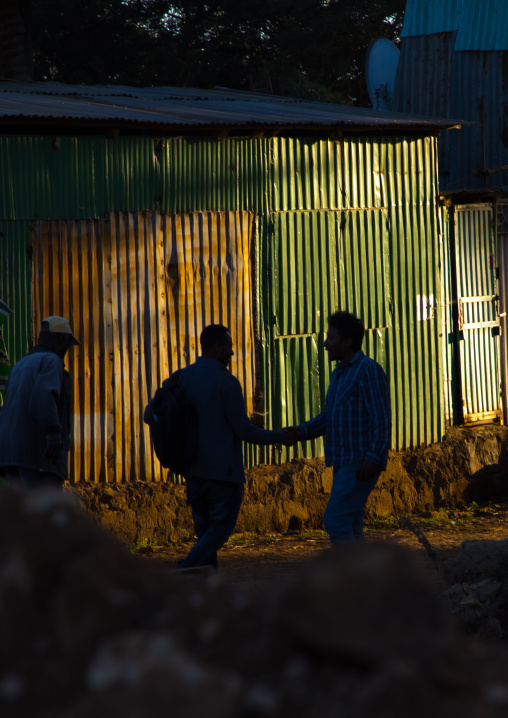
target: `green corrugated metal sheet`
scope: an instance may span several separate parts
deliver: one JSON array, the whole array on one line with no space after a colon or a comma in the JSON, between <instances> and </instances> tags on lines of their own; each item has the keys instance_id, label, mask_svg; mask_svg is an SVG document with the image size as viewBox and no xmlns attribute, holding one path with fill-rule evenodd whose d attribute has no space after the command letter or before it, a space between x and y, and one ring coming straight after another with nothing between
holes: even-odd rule
<instances>
[{"instance_id":1,"label":"green corrugated metal sheet","mask_svg":"<svg viewBox=\"0 0 508 718\"><path fill-rule=\"evenodd\" d=\"M239 209L250 210L255 209L259 214L267 213L270 203L270 140L224 140L220 142L205 138L168 140L161 156L162 188L161 209L170 213L183 211L206 210L214 209L227 211Z\"/></svg>"},{"instance_id":2,"label":"green corrugated metal sheet","mask_svg":"<svg viewBox=\"0 0 508 718\"><path fill-rule=\"evenodd\" d=\"M274 408L273 422L275 426L295 425L320 413L324 404L329 377L329 362L324 355L322 334L312 334L305 336L275 337L273 350L274 370L274 395L278 398ZM324 442L322 438L298 444L290 448L282 447L276 459L283 462L298 456L322 456L324 452Z\"/></svg>"},{"instance_id":3,"label":"green corrugated metal sheet","mask_svg":"<svg viewBox=\"0 0 508 718\"><path fill-rule=\"evenodd\" d=\"M2 329L11 362L14 363L26 354L29 344L33 341L32 318L32 267L29 254L31 242L30 233L30 227L28 222L11 222L1 221L0 226L0 297L13 310L13 314L7 320Z\"/></svg>"},{"instance_id":4,"label":"green corrugated metal sheet","mask_svg":"<svg viewBox=\"0 0 508 718\"><path fill-rule=\"evenodd\" d=\"M339 233L338 212L275 212L271 223L269 241L272 248L271 271L265 276L272 293L272 341L273 363L271 375L273 403L271 414L273 427L297 424L320 412L323 404L329 379L329 363L323 350L323 335L327 325L326 318L338 304L338 259ZM283 448L278 459L282 461L298 456L318 456L323 454L323 440L319 439L289 449Z\"/></svg>"},{"instance_id":5,"label":"green corrugated metal sheet","mask_svg":"<svg viewBox=\"0 0 508 718\"><path fill-rule=\"evenodd\" d=\"M339 306L361 317L366 328L376 330L391 326L391 306L389 234L388 209L357 212L344 212L340 220L340 255Z\"/></svg>"},{"instance_id":6,"label":"green corrugated metal sheet","mask_svg":"<svg viewBox=\"0 0 508 718\"><path fill-rule=\"evenodd\" d=\"M104 151L106 140L85 138L19 137L1 136L0 141L0 219L31 220L41 218L93 218L104 215L108 200L102 190L102 178L107 176Z\"/></svg>"},{"instance_id":7,"label":"green corrugated metal sheet","mask_svg":"<svg viewBox=\"0 0 508 718\"><path fill-rule=\"evenodd\" d=\"M337 274L338 229L337 222L337 213L325 212L288 212L273 214L273 228L269 240L272 246L271 271L267 278L273 283L274 301L274 309L272 323L276 335L297 335L315 333L325 330L326 324L325 312L333 311L338 299Z\"/></svg>"},{"instance_id":8,"label":"green corrugated metal sheet","mask_svg":"<svg viewBox=\"0 0 508 718\"><path fill-rule=\"evenodd\" d=\"M22 137L0 136L0 218L15 220L52 219L101 219L111 210L126 211L134 209L159 209L162 203L161 159L157 141L151 138L132 137L111 139L88 137Z\"/></svg>"},{"instance_id":9,"label":"green corrugated metal sheet","mask_svg":"<svg viewBox=\"0 0 508 718\"><path fill-rule=\"evenodd\" d=\"M399 448L408 447L439 440L444 430L442 368L440 329L440 318L436 309L440 301L439 260L436 223L433 215L438 213L424 206L397 208L390 212L390 266L393 312L392 316L393 330L387 331L386 368L392 393L394 445Z\"/></svg>"},{"instance_id":10,"label":"green corrugated metal sheet","mask_svg":"<svg viewBox=\"0 0 508 718\"><path fill-rule=\"evenodd\" d=\"M339 142L314 139L276 138L262 140L162 139L143 138L43 137L24 137L2 136L0 140L0 218L10 220L103 218L108 211L160 210L169 214L192 211L220 211L255 210L260 216L275 211L378 208L392 204L429 201L435 186L425 167L425 157L434 138L421 139L417 142L393 138L346 138ZM408 181L411 176L417 176L421 186L416 187Z\"/></svg>"}]
</instances>

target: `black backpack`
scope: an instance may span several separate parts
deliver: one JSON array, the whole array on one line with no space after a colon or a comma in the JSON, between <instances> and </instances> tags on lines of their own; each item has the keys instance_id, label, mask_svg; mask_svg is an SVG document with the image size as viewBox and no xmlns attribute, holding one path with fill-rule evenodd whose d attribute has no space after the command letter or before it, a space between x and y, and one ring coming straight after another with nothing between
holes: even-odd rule
<instances>
[{"instance_id":1,"label":"black backpack","mask_svg":"<svg viewBox=\"0 0 508 718\"><path fill-rule=\"evenodd\" d=\"M154 451L162 466L177 474L185 474L187 463L197 456L198 418L196 409L190 404L180 383L180 369L165 380L145 409L144 420L149 426Z\"/></svg>"}]
</instances>

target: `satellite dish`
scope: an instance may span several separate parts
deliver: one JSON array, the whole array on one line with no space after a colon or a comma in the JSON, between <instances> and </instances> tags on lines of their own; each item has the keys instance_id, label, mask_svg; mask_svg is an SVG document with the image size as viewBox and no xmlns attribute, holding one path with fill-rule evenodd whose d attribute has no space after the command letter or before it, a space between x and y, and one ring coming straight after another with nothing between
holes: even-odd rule
<instances>
[{"instance_id":1,"label":"satellite dish","mask_svg":"<svg viewBox=\"0 0 508 718\"><path fill-rule=\"evenodd\" d=\"M399 50L392 41L386 38L377 38L370 43L366 56L366 76L368 92L374 109L379 110L387 110L391 109L394 93L396 73L400 54Z\"/></svg>"}]
</instances>

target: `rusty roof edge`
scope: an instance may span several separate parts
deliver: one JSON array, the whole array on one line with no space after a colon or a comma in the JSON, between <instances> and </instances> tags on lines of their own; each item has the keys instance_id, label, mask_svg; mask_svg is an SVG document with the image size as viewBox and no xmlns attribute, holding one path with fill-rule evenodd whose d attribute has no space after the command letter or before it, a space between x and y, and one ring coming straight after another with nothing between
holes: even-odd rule
<instances>
[{"instance_id":1,"label":"rusty roof edge","mask_svg":"<svg viewBox=\"0 0 508 718\"><path fill-rule=\"evenodd\" d=\"M21 83L0 82L0 123L7 124L14 121L51 122L58 120L70 123L100 121L107 123L113 121L123 125L145 123L151 126L220 127L266 126L291 127L308 126L318 128L343 127L348 129L360 126L373 129L401 127L431 129L449 129L470 123L455 119L408 115L326 103L312 103L297 99L272 96L245 97L246 92L220 90L220 98L209 99L216 91L189 90L185 88L132 88L132 94L125 93L125 88L116 87L114 93L104 86L83 86L81 93L75 90L78 86L68 86L58 83ZM168 89L184 96L167 98ZM161 92L165 97L156 97Z\"/></svg>"},{"instance_id":2,"label":"rusty roof edge","mask_svg":"<svg viewBox=\"0 0 508 718\"><path fill-rule=\"evenodd\" d=\"M165 130L170 133L186 133L201 130L211 133L215 132L227 135L228 127L232 132L246 131L262 131L266 133L279 133L284 131L299 130L322 132L338 135L342 133L379 132L394 134L399 134L403 131L409 133L424 133L429 136L452 129L460 129L460 125L442 126L430 122L426 123L382 123L376 124L348 123L325 123L297 121L283 123L263 122L226 122L220 123L214 122L186 123L149 121L140 119L106 118L76 118L37 116L10 116L0 118L0 127L10 127L14 124L26 127L40 126L42 119L46 127L62 127L62 125L78 127L112 127L124 129L147 129L161 131Z\"/></svg>"}]
</instances>

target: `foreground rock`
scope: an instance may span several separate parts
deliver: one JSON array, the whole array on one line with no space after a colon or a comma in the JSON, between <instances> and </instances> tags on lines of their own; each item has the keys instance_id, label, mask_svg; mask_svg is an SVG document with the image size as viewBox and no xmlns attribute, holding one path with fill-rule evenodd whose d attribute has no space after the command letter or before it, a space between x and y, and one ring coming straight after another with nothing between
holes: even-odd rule
<instances>
[{"instance_id":1,"label":"foreground rock","mask_svg":"<svg viewBox=\"0 0 508 718\"><path fill-rule=\"evenodd\" d=\"M487 638L504 639L508 638L508 540L497 541L484 540L480 541L464 541L458 555L444 566L444 577L451 586L445 593L445 597L463 630Z\"/></svg>"},{"instance_id":2,"label":"foreground rock","mask_svg":"<svg viewBox=\"0 0 508 718\"><path fill-rule=\"evenodd\" d=\"M69 496L49 493L20 496L4 490L0 498L0 608L3 633L0 648L0 713L1 717L90 718L109 716L128 718L193 718L202 714L215 718L240 718L300 716L305 718L351 716L388 718L461 715L467 718L505 716L508 709L508 656L504 649L462 635L409 552L387 544L352 547L328 553L292 584L274 583L269 594L246 596L225 585L219 576L200 578L165 574L131 554L83 514Z\"/></svg>"}]
</instances>

